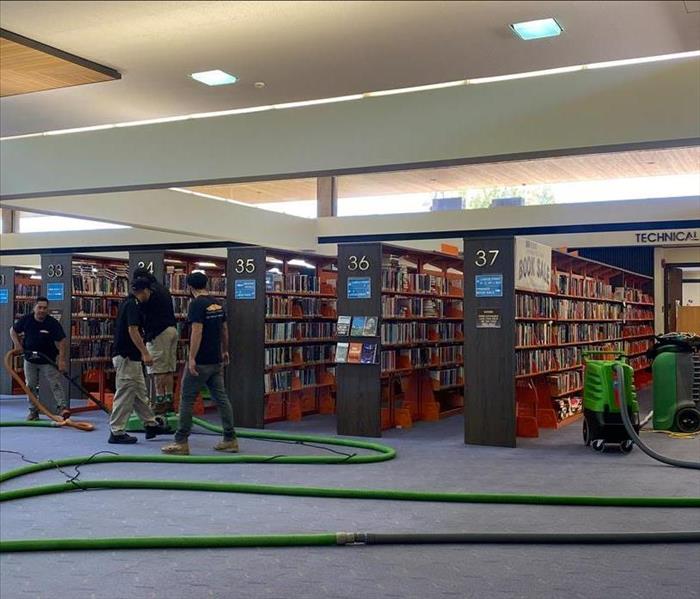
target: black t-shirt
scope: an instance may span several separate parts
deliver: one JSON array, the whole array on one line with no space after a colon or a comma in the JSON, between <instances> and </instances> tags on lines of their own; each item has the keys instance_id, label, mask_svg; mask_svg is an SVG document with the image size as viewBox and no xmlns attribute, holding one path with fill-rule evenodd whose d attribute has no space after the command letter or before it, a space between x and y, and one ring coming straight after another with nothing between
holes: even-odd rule
<instances>
[{"instance_id":1,"label":"black t-shirt","mask_svg":"<svg viewBox=\"0 0 700 599\"><path fill-rule=\"evenodd\" d=\"M116 321L113 346L113 355L128 358L133 361L141 361L141 354L139 350L132 341L129 332L129 326L136 326L141 327L143 323L143 317L136 298L131 294L120 304Z\"/></svg>"},{"instance_id":2,"label":"black t-shirt","mask_svg":"<svg viewBox=\"0 0 700 599\"><path fill-rule=\"evenodd\" d=\"M25 357L29 362L37 364L47 364L48 362L45 358L37 357L30 357L29 352L35 351L43 353L54 362L55 362L59 352L55 343L63 340L66 336L61 325L58 320L49 315L41 322L36 320L33 313L29 313L17 320L13 326L14 331L19 334L24 334L23 345L25 352Z\"/></svg>"},{"instance_id":3,"label":"black t-shirt","mask_svg":"<svg viewBox=\"0 0 700 599\"><path fill-rule=\"evenodd\" d=\"M201 323L203 327L200 348L195 358L195 362L202 365L213 364L218 364L222 362L221 349L222 329L226 320L225 312L221 301L210 296L199 296L190 302L188 317L188 323Z\"/></svg>"},{"instance_id":4,"label":"black t-shirt","mask_svg":"<svg viewBox=\"0 0 700 599\"><path fill-rule=\"evenodd\" d=\"M145 318L144 327L144 335L146 341L151 341L169 327L176 327L176 321L171 294L162 284L156 282L152 282L152 294L148 301L140 305Z\"/></svg>"}]
</instances>

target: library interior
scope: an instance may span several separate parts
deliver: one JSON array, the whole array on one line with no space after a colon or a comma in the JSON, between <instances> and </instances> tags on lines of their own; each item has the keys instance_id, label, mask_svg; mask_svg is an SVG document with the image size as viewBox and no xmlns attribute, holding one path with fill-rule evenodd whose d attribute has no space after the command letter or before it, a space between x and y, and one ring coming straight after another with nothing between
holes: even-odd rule
<instances>
[{"instance_id":1,"label":"library interior","mask_svg":"<svg viewBox=\"0 0 700 599\"><path fill-rule=\"evenodd\" d=\"M342 2L53 2L0 0L0 597L153 598L548 597L691 597L700 595L700 168L700 3L688 1Z\"/></svg>"}]
</instances>

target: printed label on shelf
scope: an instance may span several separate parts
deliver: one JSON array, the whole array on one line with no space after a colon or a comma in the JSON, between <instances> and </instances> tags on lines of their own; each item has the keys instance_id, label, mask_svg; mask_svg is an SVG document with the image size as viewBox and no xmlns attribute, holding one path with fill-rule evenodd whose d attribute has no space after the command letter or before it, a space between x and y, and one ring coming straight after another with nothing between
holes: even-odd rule
<instances>
[{"instance_id":1,"label":"printed label on shelf","mask_svg":"<svg viewBox=\"0 0 700 599\"><path fill-rule=\"evenodd\" d=\"M501 312L500 309L494 308L477 308L476 328L501 328L502 324Z\"/></svg>"},{"instance_id":2,"label":"printed label on shelf","mask_svg":"<svg viewBox=\"0 0 700 599\"><path fill-rule=\"evenodd\" d=\"M47 288L47 299L50 301L64 301L64 291L65 287L64 283L47 283L46 290Z\"/></svg>"},{"instance_id":3,"label":"printed label on shelf","mask_svg":"<svg viewBox=\"0 0 700 599\"><path fill-rule=\"evenodd\" d=\"M7 288L0 288L0 304L8 304L9 302L9 289Z\"/></svg>"},{"instance_id":4,"label":"printed label on shelf","mask_svg":"<svg viewBox=\"0 0 700 599\"><path fill-rule=\"evenodd\" d=\"M347 281L347 299L371 299L371 277L349 277Z\"/></svg>"},{"instance_id":5,"label":"printed label on shelf","mask_svg":"<svg viewBox=\"0 0 700 599\"><path fill-rule=\"evenodd\" d=\"M235 281L234 294L234 298L238 300L256 300L256 279L239 279Z\"/></svg>"},{"instance_id":6,"label":"printed label on shelf","mask_svg":"<svg viewBox=\"0 0 700 599\"><path fill-rule=\"evenodd\" d=\"M483 275L475 275L475 297L503 297L503 274L485 274Z\"/></svg>"}]
</instances>

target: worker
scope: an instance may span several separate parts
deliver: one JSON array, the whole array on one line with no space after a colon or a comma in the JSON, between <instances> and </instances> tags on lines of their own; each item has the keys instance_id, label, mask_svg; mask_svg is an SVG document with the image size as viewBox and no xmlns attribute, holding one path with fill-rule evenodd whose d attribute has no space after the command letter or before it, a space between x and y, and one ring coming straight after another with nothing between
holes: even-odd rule
<instances>
[{"instance_id":1,"label":"worker","mask_svg":"<svg viewBox=\"0 0 700 599\"><path fill-rule=\"evenodd\" d=\"M147 302L140 304L145 317L144 326L144 335L147 348L153 359L153 363L147 366L148 373L154 377L155 395L150 405L156 414L164 414L173 411L174 376L177 369L177 344L179 335L177 329L172 298L167 288L157 280L147 268L137 268L134 272L133 278L145 278L151 282L151 295Z\"/></svg>"},{"instance_id":2,"label":"worker","mask_svg":"<svg viewBox=\"0 0 700 599\"><path fill-rule=\"evenodd\" d=\"M60 322L49 314L49 303L46 297L41 296L36 298L32 311L18 319L10 329L10 334L15 349L24 352L23 366L26 385L38 400L40 379L42 374L47 382L53 396L59 415L65 419L70 417L69 405L60 373L67 373L67 363L66 352L67 346L66 335ZM27 421L39 420L39 411L30 400Z\"/></svg>"},{"instance_id":3,"label":"worker","mask_svg":"<svg viewBox=\"0 0 700 599\"><path fill-rule=\"evenodd\" d=\"M139 303L148 301L151 294L151 282L144 278L138 278L132 282L130 295L121 302L115 324L112 361L116 372L116 387L110 419L110 428L111 432L108 442L112 444L132 444L137 442L137 438L126 433L125 428L132 411L135 411L145 427L146 439L151 439L158 435L169 432L166 425L157 419L148 402L148 394L143 369L143 364L149 365L153 363L153 359L145 345L141 332L143 317Z\"/></svg>"},{"instance_id":4,"label":"worker","mask_svg":"<svg viewBox=\"0 0 700 599\"><path fill-rule=\"evenodd\" d=\"M208 278L203 272L194 272L187 276L188 291L193 297L189 307L187 318L191 328L188 362L183 375L178 426L173 443L162 447L162 452L167 454L190 455L188 439L191 431L193 405L198 393L204 386L208 388L220 414L223 431L223 440L215 445L214 450L235 453L239 448L234 427L232 406L227 395L224 383L223 367L229 363L228 342L228 331L225 312L221 302L208 294L207 288Z\"/></svg>"}]
</instances>

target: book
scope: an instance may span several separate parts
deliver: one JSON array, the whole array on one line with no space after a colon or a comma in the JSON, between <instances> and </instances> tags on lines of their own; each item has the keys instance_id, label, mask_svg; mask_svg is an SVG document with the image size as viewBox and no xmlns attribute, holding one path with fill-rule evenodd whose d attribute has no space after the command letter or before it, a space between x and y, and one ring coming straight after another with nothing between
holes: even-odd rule
<instances>
[{"instance_id":1,"label":"book","mask_svg":"<svg viewBox=\"0 0 700 599\"><path fill-rule=\"evenodd\" d=\"M377 343L363 343L362 348L360 362L364 364L371 364L375 363L376 359Z\"/></svg>"},{"instance_id":2,"label":"book","mask_svg":"<svg viewBox=\"0 0 700 599\"><path fill-rule=\"evenodd\" d=\"M378 318L374 316L367 316L363 327L362 336L377 336L377 330Z\"/></svg>"},{"instance_id":3,"label":"book","mask_svg":"<svg viewBox=\"0 0 700 599\"><path fill-rule=\"evenodd\" d=\"M350 332L351 322L352 318L351 316L347 316L339 315L337 322L337 336L348 336Z\"/></svg>"},{"instance_id":4,"label":"book","mask_svg":"<svg viewBox=\"0 0 700 599\"><path fill-rule=\"evenodd\" d=\"M352 323L350 335L354 336L362 336L366 318L365 316L354 316L352 319Z\"/></svg>"},{"instance_id":5,"label":"book","mask_svg":"<svg viewBox=\"0 0 700 599\"><path fill-rule=\"evenodd\" d=\"M336 348L335 361L338 363L343 363L348 361L349 342L338 342Z\"/></svg>"},{"instance_id":6,"label":"book","mask_svg":"<svg viewBox=\"0 0 700 599\"><path fill-rule=\"evenodd\" d=\"M362 348L363 344L359 342L350 342L349 345L349 349L348 353L347 362L352 363L361 363Z\"/></svg>"}]
</instances>

